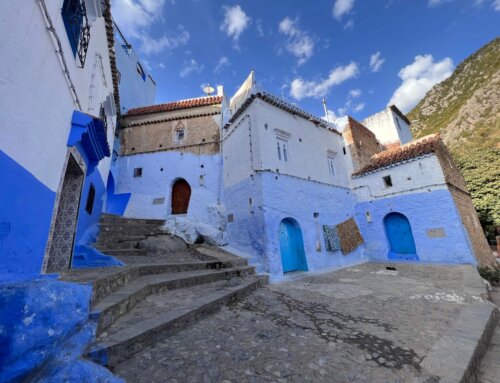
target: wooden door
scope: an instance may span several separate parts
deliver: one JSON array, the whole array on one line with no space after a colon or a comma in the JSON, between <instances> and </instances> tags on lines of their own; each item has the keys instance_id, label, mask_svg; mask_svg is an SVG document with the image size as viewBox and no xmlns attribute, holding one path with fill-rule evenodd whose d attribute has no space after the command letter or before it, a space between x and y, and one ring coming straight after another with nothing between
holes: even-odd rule
<instances>
[{"instance_id":1,"label":"wooden door","mask_svg":"<svg viewBox=\"0 0 500 383\"><path fill-rule=\"evenodd\" d=\"M186 214L188 210L189 203L191 194L191 189L187 181L183 179L178 179L174 184L172 188L172 214Z\"/></svg>"}]
</instances>

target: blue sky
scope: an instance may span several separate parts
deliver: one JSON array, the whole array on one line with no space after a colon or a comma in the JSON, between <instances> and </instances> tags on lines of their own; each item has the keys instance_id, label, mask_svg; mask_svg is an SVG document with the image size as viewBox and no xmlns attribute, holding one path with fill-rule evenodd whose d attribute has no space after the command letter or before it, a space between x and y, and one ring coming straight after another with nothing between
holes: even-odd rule
<instances>
[{"instance_id":1,"label":"blue sky","mask_svg":"<svg viewBox=\"0 0 500 383\"><path fill-rule=\"evenodd\" d=\"M157 83L157 103L202 96L202 84L222 85L230 97L253 68L256 72L256 78L266 91L286 99L319 116L323 116L322 97L326 98L331 116L349 115L361 119L382 109L389 103L394 103L405 112L409 111L434 84L446 78L463 59L500 34L500 0L247 0L233 1L205 0L113 0L113 13L115 20L135 48Z\"/></svg>"}]
</instances>

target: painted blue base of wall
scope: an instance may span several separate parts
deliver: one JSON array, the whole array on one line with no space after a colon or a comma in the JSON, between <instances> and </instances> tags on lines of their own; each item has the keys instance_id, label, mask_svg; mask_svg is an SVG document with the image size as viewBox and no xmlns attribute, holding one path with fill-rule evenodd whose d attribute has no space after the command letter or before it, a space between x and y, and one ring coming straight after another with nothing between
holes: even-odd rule
<instances>
[{"instance_id":1,"label":"painted blue base of wall","mask_svg":"<svg viewBox=\"0 0 500 383\"><path fill-rule=\"evenodd\" d=\"M104 254L92 247L87 245L77 245L75 248L75 252L72 263L72 268L75 269L89 268L104 267L111 267L124 266L124 264L113 256Z\"/></svg>"},{"instance_id":2,"label":"painted blue base of wall","mask_svg":"<svg viewBox=\"0 0 500 383\"><path fill-rule=\"evenodd\" d=\"M123 216L131 196L131 193L127 193L115 194L115 183L113 174L110 172L108 177L107 188L107 195L105 212L111 214Z\"/></svg>"},{"instance_id":3,"label":"painted blue base of wall","mask_svg":"<svg viewBox=\"0 0 500 383\"><path fill-rule=\"evenodd\" d=\"M36 280L6 284L0 286L0 366L0 382L16 381L33 373L38 368L56 355L60 355L65 341L80 328L84 325L88 318L92 287L53 280Z\"/></svg>"},{"instance_id":4,"label":"painted blue base of wall","mask_svg":"<svg viewBox=\"0 0 500 383\"><path fill-rule=\"evenodd\" d=\"M458 264L477 264L466 233L452 197L447 189L439 189L430 192L416 193L360 203L356 205L356 218L365 241L365 254L371 260L383 260L394 259L390 254L390 249L384 225L384 218L388 213L397 212L406 216L410 223L416 247L416 254L419 260L425 263ZM427 235L427 229L443 228L446 236L439 238L432 238ZM365 216L366 212L371 212L372 222L368 223Z\"/></svg>"},{"instance_id":5,"label":"painted blue base of wall","mask_svg":"<svg viewBox=\"0 0 500 383\"><path fill-rule=\"evenodd\" d=\"M53 211L56 193L52 191L20 165L0 150L0 173L2 177L2 185L0 197L0 281L19 280L34 278L40 274Z\"/></svg>"}]
</instances>

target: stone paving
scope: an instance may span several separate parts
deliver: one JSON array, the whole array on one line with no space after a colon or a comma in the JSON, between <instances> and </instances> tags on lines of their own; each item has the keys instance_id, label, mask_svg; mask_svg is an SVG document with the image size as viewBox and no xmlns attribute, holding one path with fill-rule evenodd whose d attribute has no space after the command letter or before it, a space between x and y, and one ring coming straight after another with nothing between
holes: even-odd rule
<instances>
[{"instance_id":1,"label":"stone paving","mask_svg":"<svg viewBox=\"0 0 500 383\"><path fill-rule=\"evenodd\" d=\"M442 267L405 264L367 264L324 274L307 274L294 276L292 280L263 287L239 302L220 311L169 337L159 335L156 343L117 366L114 372L129 382L368 382L438 382L439 378L430 376L420 367L420 362L453 322L463 307L482 300L477 289L468 289L466 279L473 271L471 266ZM190 293L178 291L177 299L189 299ZM144 304L145 311L153 301Z\"/></svg>"}]
</instances>

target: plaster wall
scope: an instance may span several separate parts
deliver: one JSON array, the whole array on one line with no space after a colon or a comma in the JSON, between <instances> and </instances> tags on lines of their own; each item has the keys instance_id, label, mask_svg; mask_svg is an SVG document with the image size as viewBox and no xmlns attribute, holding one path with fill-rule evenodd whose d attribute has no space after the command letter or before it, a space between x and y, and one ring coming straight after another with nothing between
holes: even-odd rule
<instances>
[{"instance_id":1,"label":"plaster wall","mask_svg":"<svg viewBox=\"0 0 500 383\"><path fill-rule=\"evenodd\" d=\"M124 42L119 38L119 34L115 32L115 42L114 46L116 57L116 66L120 74L121 80L119 86L121 112L123 115L127 111L132 108L154 104L156 96L156 85L151 76L147 71L144 65L140 63L140 59L132 46L130 45L124 47ZM138 72L136 67L139 63L144 73L144 78Z\"/></svg>"},{"instance_id":2,"label":"plaster wall","mask_svg":"<svg viewBox=\"0 0 500 383\"><path fill-rule=\"evenodd\" d=\"M396 143L405 144L413 139L409 125L388 107L384 110L366 118L362 123L364 125L375 134L378 140L384 145L392 144Z\"/></svg>"},{"instance_id":3,"label":"plaster wall","mask_svg":"<svg viewBox=\"0 0 500 383\"><path fill-rule=\"evenodd\" d=\"M299 223L302 231L305 252L309 271L315 271L326 268L335 268L344 267L366 261L367 259L363 254L363 244L351 253L344 255L340 250L334 251L326 251L322 225L336 225L352 217L355 209L356 199L355 194L346 188L304 180L271 172L265 172L261 174L262 179L263 207L265 222L266 245L264 257L267 261L269 271L273 279L279 279L283 277L280 249L279 232L280 223L284 218L291 217ZM318 217L314 218L314 213L319 213ZM320 250L316 249L319 243Z\"/></svg>"},{"instance_id":4,"label":"plaster wall","mask_svg":"<svg viewBox=\"0 0 500 383\"><path fill-rule=\"evenodd\" d=\"M371 260L387 260L390 247L386 234L384 223L385 216L392 212L397 212L406 216L410 223L416 247L416 252L419 260L424 262L454 264L467 263L476 264L469 241L463 226L452 196L448 189L436 189L429 191L425 191L360 202L356 207L356 218L365 241L365 255ZM436 229L443 234L435 237L432 233ZM367 211L372 219L370 223L367 219Z\"/></svg>"},{"instance_id":5,"label":"plaster wall","mask_svg":"<svg viewBox=\"0 0 500 383\"><path fill-rule=\"evenodd\" d=\"M191 188L191 197L188 210L187 217L195 221L209 222L211 218L207 210L207 205L217 202L218 198L220 173L220 155L196 155L189 152L167 151L123 156L119 156L116 162L115 190L117 194L131 193L124 215L128 217L139 218L152 218L165 219L171 215L171 192L173 183L180 178L184 178L189 184ZM142 168L142 177L134 177L134 168Z\"/></svg>"},{"instance_id":6,"label":"plaster wall","mask_svg":"<svg viewBox=\"0 0 500 383\"><path fill-rule=\"evenodd\" d=\"M282 174L287 174L303 178L341 186L348 186L348 177L345 167L345 158L342 152L343 143L340 135L321 127L317 126L301 117L295 116L260 99L255 99L245 113L251 116L251 134L253 139L252 146L254 169L265 170L270 169L274 171L278 170ZM279 160L277 148L278 140L283 149L283 142L286 141L287 153L287 161L285 161L283 151ZM330 174L328 160L329 155L334 158L335 175ZM236 125L232 124L231 130Z\"/></svg>"},{"instance_id":7,"label":"plaster wall","mask_svg":"<svg viewBox=\"0 0 500 383\"><path fill-rule=\"evenodd\" d=\"M433 154L429 154L412 160L405 163L400 163L384 168L378 169L374 171L352 179L352 187L356 194L359 201L366 201L390 197L404 194L408 194L447 188L445 178L440 166L438 158ZM386 187L383 180L384 176L390 176L392 181L392 187Z\"/></svg>"},{"instance_id":8,"label":"plaster wall","mask_svg":"<svg viewBox=\"0 0 500 383\"><path fill-rule=\"evenodd\" d=\"M2 97L0 97L0 149L26 169L51 190L56 192L67 150L66 144L71 126L72 112L76 107L73 103L69 88L61 69L55 49L37 2L33 1L11 2L4 3L0 17L0 34L4 37L0 46L0 56L4 58L2 68ZM104 21L104 17L96 18L91 25L91 36L84 69L78 67L79 61L73 55L61 15L63 0L46 2L47 8L62 46L70 75L74 83L83 111L98 117L101 103L112 93L112 81ZM108 114L108 118L111 128L108 132L108 141L112 142L115 119L115 115ZM99 164L101 175L108 175L103 170L110 165ZM23 15L23 22L12 16L17 14ZM21 112L19 100L23 100Z\"/></svg>"}]
</instances>

